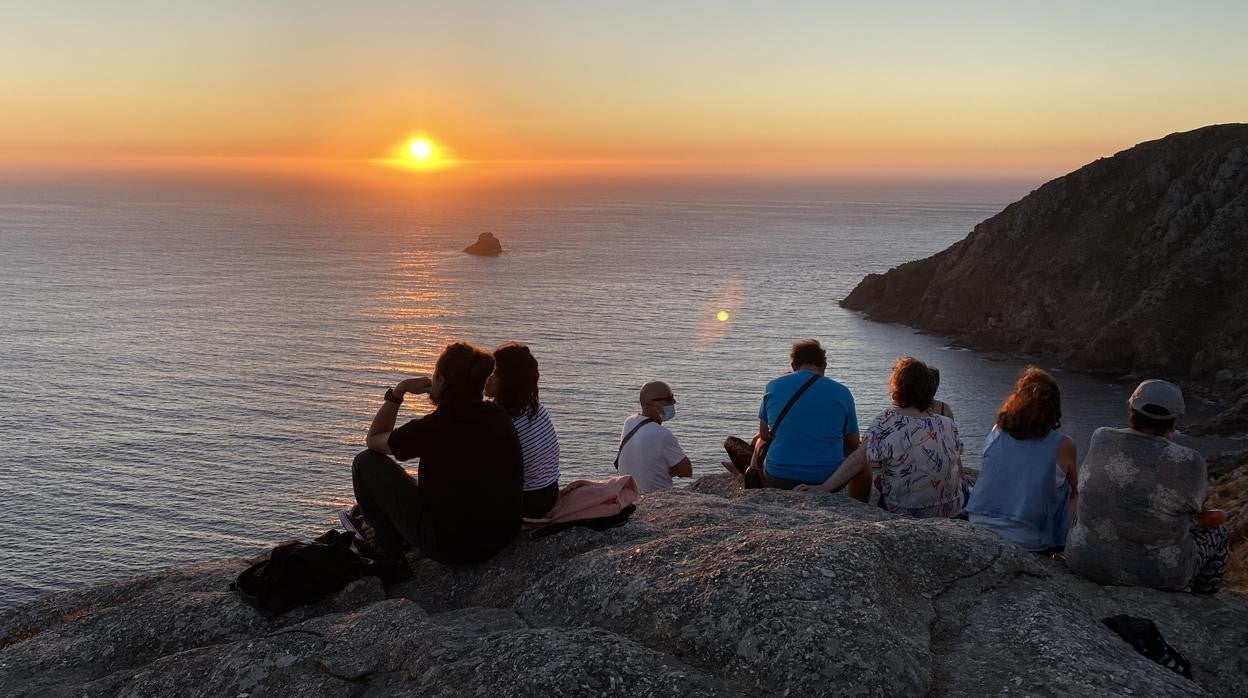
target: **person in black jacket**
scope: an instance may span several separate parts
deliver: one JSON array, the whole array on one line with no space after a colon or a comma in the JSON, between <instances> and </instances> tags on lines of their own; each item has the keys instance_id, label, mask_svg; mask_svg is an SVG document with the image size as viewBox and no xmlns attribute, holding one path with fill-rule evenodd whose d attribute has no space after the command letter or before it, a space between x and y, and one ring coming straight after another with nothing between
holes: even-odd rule
<instances>
[{"instance_id":1,"label":"person in black jacket","mask_svg":"<svg viewBox=\"0 0 1248 698\"><path fill-rule=\"evenodd\" d=\"M352 469L353 488L361 513L375 531L373 545L391 580L411 575L402 549L404 539L432 559L447 564L472 564L487 560L512 541L520 529L523 476L522 450L510 418L503 408L482 399L484 385L495 366L491 354L467 342L449 344L437 360L434 375L408 378L386 392L384 402L371 423L367 438L368 449L356 456ZM436 409L395 429L396 416L406 394L427 394ZM418 475L411 476L394 459L403 461L419 457Z\"/></svg>"}]
</instances>

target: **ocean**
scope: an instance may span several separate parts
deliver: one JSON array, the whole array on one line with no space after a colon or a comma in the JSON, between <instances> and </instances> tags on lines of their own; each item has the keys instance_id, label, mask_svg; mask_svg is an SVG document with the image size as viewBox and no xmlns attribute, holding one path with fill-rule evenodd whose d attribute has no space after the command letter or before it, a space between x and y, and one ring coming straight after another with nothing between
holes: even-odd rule
<instances>
[{"instance_id":1,"label":"ocean","mask_svg":"<svg viewBox=\"0 0 1248 698\"><path fill-rule=\"evenodd\" d=\"M609 477L622 420L637 409L637 388L649 378L670 382L679 404L672 427L700 475L721 472L723 437L752 435L764 382L786 371L788 346L795 338L818 337L828 349L830 375L854 391L862 427L887 404L886 382L895 357L912 354L942 370L940 397L955 408L971 468L998 407L1024 363L952 348L941 338L864 320L836 304L864 275L939 251L1040 182L909 184L684 179L539 181L499 191L369 193L363 189L280 179L178 176L0 178L0 549L0 608L43 593L212 556L250 555L285 538L314 536L336 524L335 511L351 504L350 465L387 385L428 370L445 342L463 337L489 347L510 339L527 342L541 363L541 395L561 437L563 480ZM1130 385L1060 372L1065 428L1084 450L1095 426L1121 423ZM477 259L459 251L487 229L500 237L505 254ZM429 406L419 397L404 404L400 420L418 416Z\"/></svg>"}]
</instances>

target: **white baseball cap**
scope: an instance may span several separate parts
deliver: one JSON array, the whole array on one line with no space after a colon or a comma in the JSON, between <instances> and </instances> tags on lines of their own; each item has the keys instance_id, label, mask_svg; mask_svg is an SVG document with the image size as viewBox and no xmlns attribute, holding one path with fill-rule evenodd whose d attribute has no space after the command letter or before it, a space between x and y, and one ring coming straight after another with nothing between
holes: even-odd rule
<instances>
[{"instance_id":1,"label":"white baseball cap","mask_svg":"<svg viewBox=\"0 0 1248 698\"><path fill-rule=\"evenodd\" d=\"M1156 379L1149 379L1139 384L1129 399L1128 403L1131 409L1142 415L1156 419L1169 420L1183 416L1185 412L1185 405L1181 389L1177 386L1167 381Z\"/></svg>"}]
</instances>

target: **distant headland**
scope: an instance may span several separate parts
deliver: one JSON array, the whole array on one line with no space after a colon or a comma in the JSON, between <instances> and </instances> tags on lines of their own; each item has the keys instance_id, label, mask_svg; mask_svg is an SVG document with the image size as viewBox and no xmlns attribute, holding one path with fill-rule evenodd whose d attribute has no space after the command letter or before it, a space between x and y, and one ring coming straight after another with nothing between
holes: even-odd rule
<instances>
[{"instance_id":1,"label":"distant headland","mask_svg":"<svg viewBox=\"0 0 1248 698\"><path fill-rule=\"evenodd\" d=\"M1122 376L1156 376L1176 380L1215 399L1225 409L1208 429L1233 433L1248 429L1248 270L1248 124L1224 124L1170 135L1098 160L1046 184L975 227L967 237L935 255L865 277L840 304L878 321L902 323L951 337L956 343L975 349L1036 355L1071 369Z\"/></svg>"}]
</instances>

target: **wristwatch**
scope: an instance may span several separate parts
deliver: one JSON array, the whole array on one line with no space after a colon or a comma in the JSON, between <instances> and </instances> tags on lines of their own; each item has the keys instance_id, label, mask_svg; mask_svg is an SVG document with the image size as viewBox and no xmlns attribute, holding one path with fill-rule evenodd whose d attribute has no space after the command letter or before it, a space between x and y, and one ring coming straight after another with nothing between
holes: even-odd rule
<instances>
[{"instance_id":1,"label":"wristwatch","mask_svg":"<svg viewBox=\"0 0 1248 698\"><path fill-rule=\"evenodd\" d=\"M399 396L394 393L392 388L388 388L384 396L384 399L397 405L401 405L403 402L403 398Z\"/></svg>"}]
</instances>

